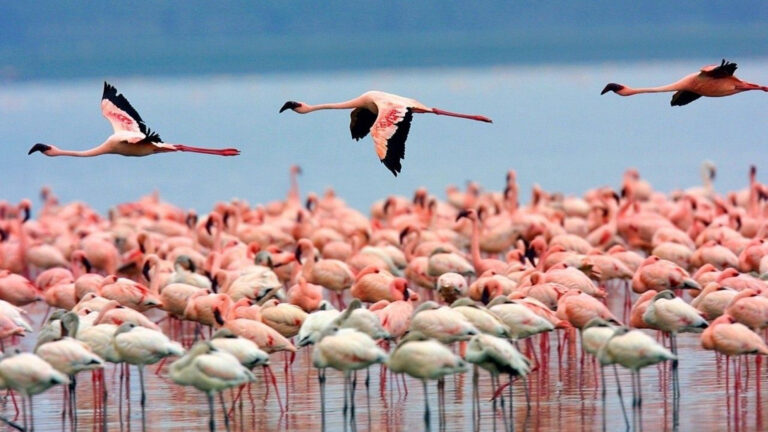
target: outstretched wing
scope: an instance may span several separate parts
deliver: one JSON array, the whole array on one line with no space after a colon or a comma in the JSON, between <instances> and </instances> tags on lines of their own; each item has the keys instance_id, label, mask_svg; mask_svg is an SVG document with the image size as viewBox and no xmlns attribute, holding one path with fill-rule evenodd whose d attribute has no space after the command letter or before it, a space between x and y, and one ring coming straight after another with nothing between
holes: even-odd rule
<instances>
[{"instance_id":1,"label":"outstretched wing","mask_svg":"<svg viewBox=\"0 0 768 432\"><path fill-rule=\"evenodd\" d=\"M151 131L143 121L138 113L123 95L117 92L115 87L105 81L101 105L102 113L112 125L115 133L124 131L131 132L138 132L144 134L147 140L153 142L163 142L158 134Z\"/></svg>"},{"instance_id":2,"label":"outstretched wing","mask_svg":"<svg viewBox=\"0 0 768 432\"><path fill-rule=\"evenodd\" d=\"M375 149L382 163L396 176L401 170L401 165L400 160L404 159L405 149L405 142L407 138L412 118L412 110L408 107L400 105L379 106L378 115L370 131L375 145Z\"/></svg>"},{"instance_id":3,"label":"outstretched wing","mask_svg":"<svg viewBox=\"0 0 768 432\"><path fill-rule=\"evenodd\" d=\"M362 139L368 134L376 119L376 114L364 108L355 108L351 113L350 131L353 139L358 140Z\"/></svg>"},{"instance_id":4,"label":"outstretched wing","mask_svg":"<svg viewBox=\"0 0 768 432\"><path fill-rule=\"evenodd\" d=\"M702 96L698 94L690 91L678 91L673 94L671 101L671 106L682 106L692 102L696 100Z\"/></svg>"},{"instance_id":5,"label":"outstretched wing","mask_svg":"<svg viewBox=\"0 0 768 432\"><path fill-rule=\"evenodd\" d=\"M712 78L723 78L727 77L732 76L737 68L737 64L729 62L723 59L720 65L716 65L706 66L701 69L700 73L705 76Z\"/></svg>"}]
</instances>

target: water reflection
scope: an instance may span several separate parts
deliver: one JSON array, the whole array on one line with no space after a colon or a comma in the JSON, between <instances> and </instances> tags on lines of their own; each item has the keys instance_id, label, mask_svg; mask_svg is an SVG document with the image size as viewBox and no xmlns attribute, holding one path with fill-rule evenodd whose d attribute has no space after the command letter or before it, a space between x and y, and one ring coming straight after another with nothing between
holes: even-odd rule
<instances>
[{"instance_id":1,"label":"water reflection","mask_svg":"<svg viewBox=\"0 0 768 432\"><path fill-rule=\"evenodd\" d=\"M499 386L493 386L487 373L480 371L477 382L477 397L473 397L473 373L445 377L444 398L440 398L436 382L428 382L428 401L431 409L429 431L495 430L538 431L614 431L633 430L660 431L725 430L732 432L763 430L762 400L764 369L756 358L729 359L701 349L697 335L678 334L679 367L676 372L679 383L679 398L673 387L674 374L669 364L643 369L641 381L636 384L643 403L633 406L629 397L632 379L628 371L611 367L603 369L582 353L577 340L560 337L521 345L525 353L537 349L535 368L526 381L518 380L491 400ZM283 355L274 355L271 360L281 395L289 405L284 412L280 410L274 389L267 386L266 371L255 370L258 379L237 398L237 390L225 391L222 400L215 403L216 426L225 431L224 411L230 412L231 431L315 431L424 430L424 387L420 381L396 376L376 366L350 377L351 398L344 413L344 374L330 369L325 372L326 386L325 403L321 404L317 370L311 367L311 350L303 350L298 353L287 382ZM87 374L80 374L77 389L78 430L102 430L139 431L142 427L139 384L134 367L125 377L127 390L119 392L120 369L111 365L104 372L108 410L95 410L100 393ZM158 374L155 367L148 367L145 374L147 398L146 417L147 430L208 431L208 403L206 395L191 388L177 386L167 379L167 363ZM62 423L63 389L55 388L36 397L34 408L35 423L38 430L71 430L69 423ZM2 414L18 424L23 423L22 413L16 415L12 398L4 398ZM617 380L623 385L627 424L622 413L622 405L617 394ZM38 325L46 307L37 304L30 312ZM613 299L608 305L615 311L623 308L622 299ZM21 348L29 351L35 344L29 337L21 342ZM507 377L501 377L499 385L507 384Z\"/></svg>"}]
</instances>

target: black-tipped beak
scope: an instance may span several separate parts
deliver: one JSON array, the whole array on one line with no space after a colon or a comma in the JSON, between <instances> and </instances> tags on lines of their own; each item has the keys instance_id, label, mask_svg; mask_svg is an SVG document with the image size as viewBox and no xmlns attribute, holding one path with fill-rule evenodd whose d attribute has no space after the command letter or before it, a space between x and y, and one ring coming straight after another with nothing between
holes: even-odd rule
<instances>
[{"instance_id":1,"label":"black-tipped beak","mask_svg":"<svg viewBox=\"0 0 768 432\"><path fill-rule=\"evenodd\" d=\"M81 259L82 264L84 267L86 271L86 273L90 273L91 272L92 266L89 260L84 256Z\"/></svg>"},{"instance_id":2,"label":"black-tipped beak","mask_svg":"<svg viewBox=\"0 0 768 432\"><path fill-rule=\"evenodd\" d=\"M205 229L208 235L212 235L211 230L211 228L213 224L213 220L209 215L209 217L206 222L205 227Z\"/></svg>"},{"instance_id":3,"label":"black-tipped beak","mask_svg":"<svg viewBox=\"0 0 768 432\"><path fill-rule=\"evenodd\" d=\"M409 288L408 290L407 286L403 293L403 297L405 301L408 301L410 297Z\"/></svg>"},{"instance_id":4,"label":"black-tipped beak","mask_svg":"<svg viewBox=\"0 0 768 432\"><path fill-rule=\"evenodd\" d=\"M146 281L151 282L151 279L149 271L150 271L150 265L149 261L146 261L143 266L142 269L142 274L144 277Z\"/></svg>"},{"instance_id":5,"label":"black-tipped beak","mask_svg":"<svg viewBox=\"0 0 768 432\"><path fill-rule=\"evenodd\" d=\"M301 263L301 258L302 252L301 247L297 247L295 250L294 255L295 258L298 263Z\"/></svg>"},{"instance_id":6,"label":"black-tipped beak","mask_svg":"<svg viewBox=\"0 0 768 432\"><path fill-rule=\"evenodd\" d=\"M481 301L482 303L487 305L489 303L490 299L490 293L486 287L482 292L481 297Z\"/></svg>"},{"instance_id":7,"label":"black-tipped beak","mask_svg":"<svg viewBox=\"0 0 768 432\"><path fill-rule=\"evenodd\" d=\"M293 101L287 101L281 108L279 112L281 113L288 109L289 109L293 110L301 105L300 103Z\"/></svg>"},{"instance_id":8,"label":"black-tipped beak","mask_svg":"<svg viewBox=\"0 0 768 432\"><path fill-rule=\"evenodd\" d=\"M29 150L28 155L30 155L35 152L40 151L40 152L45 154L45 152L51 149L50 145L43 144L41 143L37 143Z\"/></svg>"},{"instance_id":9,"label":"black-tipped beak","mask_svg":"<svg viewBox=\"0 0 768 432\"><path fill-rule=\"evenodd\" d=\"M21 222L26 222L30 219L31 215L30 208L28 207L24 207L24 214L23 221Z\"/></svg>"},{"instance_id":10,"label":"black-tipped beak","mask_svg":"<svg viewBox=\"0 0 768 432\"><path fill-rule=\"evenodd\" d=\"M468 217L469 215L469 211L467 210L463 210L459 212L456 218L456 222L458 222L461 218Z\"/></svg>"},{"instance_id":11,"label":"black-tipped beak","mask_svg":"<svg viewBox=\"0 0 768 432\"><path fill-rule=\"evenodd\" d=\"M399 239L401 246L403 243L403 241L405 237L409 232L409 227L404 228L399 235Z\"/></svg>"},{"instance_id":12,"label":"black-tipped beak","mask_svg":"<svg viewBox=\"0 0 768 432\"><path fill-rule=\"evenodd\" d=\"M602 91L601 94L602 95L610 91L614 92L618 92L624 88L624 86L619 84L613 83L608 83Z\"/></svg>"}]
</instances>

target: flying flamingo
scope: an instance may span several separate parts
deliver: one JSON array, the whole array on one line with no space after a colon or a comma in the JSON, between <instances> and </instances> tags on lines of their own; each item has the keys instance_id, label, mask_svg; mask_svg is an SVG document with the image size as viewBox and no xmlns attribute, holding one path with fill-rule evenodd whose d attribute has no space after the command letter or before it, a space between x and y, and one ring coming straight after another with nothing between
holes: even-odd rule
<instances>
[{"instance_id":1,"label":"flying flamingo","mask_svg":"<svg viewBox=\"0 0 768 432\"><path fill-rule=\"evenodd\" d=\"M413 113L430 113L463 118L490 123L493 121L485 116L463 114L445 111L437 108L430 108L415 100L379 91L369 91L354 99L345 102L311 105L302 102L288 101L281 107L280 112L290 109L297 113L304 114L323 109L352 109L350 128L352 138L359 140L363 138L370 132L374 142L376 152L382 163L396 176L401 170L400 160L404 158L406 141L412 119Z\"/></svg>"},{"instance_id":2,"label":"flying flamingo","mask_svg":"<svg viewBox=\"0 0 768 432\"><path fill-rule=\"evenodd\" d=\"M720 65L710 65L702 67L700 72L691 74L674 83L659 87L643 88L634 88L614 83L608 83L601 93L602 94L612 91L622 96L628 96L641 93L675 92L671 100L671 106L682 106L697 100L700 96L715 97L728 96L742 92L752 90L768 91L768 87L743 81L733 75L738 66L723 59Z\"/></svg>"},{"instance_id":3,"label":"flying flamingo","mask_svg":"<svg viewBox=\"0 0 768 432\"><path fill-rule=\"evenodd\" d=\"M83 151L63 150L51 145L38 143L29 150L28 155L38 151L48 156L60 156L91 157L106 154L117 154L125 156L145 156L158 153L182 151L225 156L236 156L241 152L235 148L213 149L185 146L187 145L165 143L156 132L150 130L138 113L123 95L117 92L116 88L105 81L101 105L102 112L114 129L114 133L110 136L100 145L91 149Z\"/></svg>"}]
</instances>

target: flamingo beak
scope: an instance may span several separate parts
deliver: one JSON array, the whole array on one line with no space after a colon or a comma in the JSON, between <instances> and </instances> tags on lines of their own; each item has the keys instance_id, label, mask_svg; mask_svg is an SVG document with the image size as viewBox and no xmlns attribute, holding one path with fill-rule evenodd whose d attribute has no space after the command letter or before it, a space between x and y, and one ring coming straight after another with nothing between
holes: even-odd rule
<instances>
[{"instance_id":1,"label":"flamingo beak","mask_svg":"<svg viewBox=\"0 0 768 432\"><path fill-rule=\"evenodd\" d=\"M608 83L602 91L601 94L602 95L610 91L617 93L624 88L624 86L619 84L613 83Z\"/></svg>"},{"instance_id":2,"label":"flamingo beak","mask_svg":"<svg viewBox=\"0 0 768 432\"><path fill-rule=\"evenodd\" d=\"M48 145L40 143L37 143L29 150L28 155L30 155L35 152L39 151L44 154L52 148L50 145Z\"/></svg>"},{"instance_id":3,"label":"flamingo beak","mask_svg":"<svg viewBox=\"0 0 768 432\"><path fill-rule=\"evenodd\" d=\"M294 110L300 106L301 106L301 104L297 102L293 101L287 101L281 108L279 112L281 113L288 109Z\"/></svg>"},{"instance_id":4,"label":"flamingo beak","mask_svg":"<svg viewBox=\"0 0 768 432\"><path fill-rule=\"evenodd\" d=\"M459 212L456 218L456 222L458 222L461 218L470 216L469 215L469 211L467 210L463 210Z\"/></svg>"}]
</instances>

